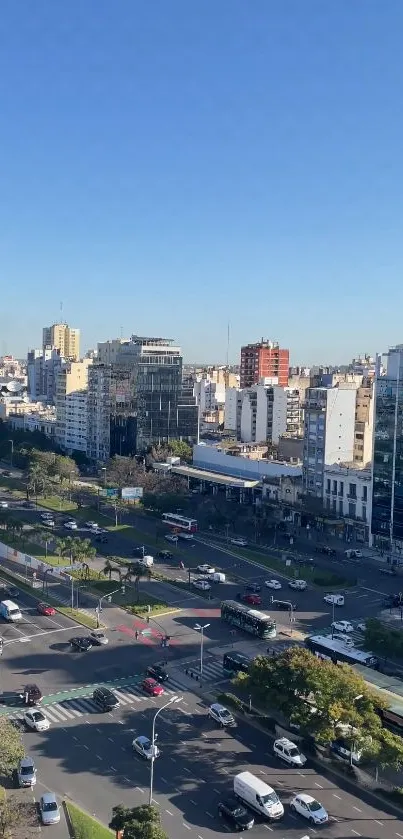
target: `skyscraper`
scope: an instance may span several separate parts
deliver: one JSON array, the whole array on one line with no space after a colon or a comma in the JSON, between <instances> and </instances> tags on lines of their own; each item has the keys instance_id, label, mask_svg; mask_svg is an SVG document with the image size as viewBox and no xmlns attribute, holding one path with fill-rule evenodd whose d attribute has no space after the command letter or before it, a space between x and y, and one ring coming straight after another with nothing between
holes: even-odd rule
<instances>
[{"instance_id":1,"label":"skyscraper","mask_svg":"<svg viewBox=\"0 0 403 839\"><path fill-rule=\"evenodd\" d=\"M403 345L399 345L387 352L385 376L377 374L375 384L375 406L373 472L372 520L371 528L374 544L383 549L400 555L403 548Z\"/></svg>"},{"instance_id":2,"label":"skyscraper","mask_svg":"<svg viewBox=\"0 0 403 839\"><path fill-rule=\"evenodd\" d=\"M80 356L80 329L70 327L65 323L56 323L51 326L43 328L43 336L42 341L43 351L47 348L56 348L59 352L60 356L73 361L78 361Z\"/></svg>"},{"instance_id":3,"label":"skyscraper","mask_svg":"<svg viewBox=\"0 0 403 839\"><path fill-rule=\"evenodd\" d=\"M277 384L284 388L288 385L289 365L289 349L280 349L278 342L274 342L263 338L260 342L243 346L241 350L240 381L240 385L241 389L250 387L258 383L262 378L277 379L270 384Z\"/></svg>"}]
</instances>

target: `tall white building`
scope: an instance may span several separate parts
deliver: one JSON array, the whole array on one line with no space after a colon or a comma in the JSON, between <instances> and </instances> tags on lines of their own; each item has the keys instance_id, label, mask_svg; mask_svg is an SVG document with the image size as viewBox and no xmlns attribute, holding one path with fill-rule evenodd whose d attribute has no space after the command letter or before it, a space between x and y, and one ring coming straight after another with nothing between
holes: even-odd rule
<instances>
[{"instance_id":1,"label":"tall white building","mask_svg":"<svg viewBox=\"0 0 403 839\"><path fill-rule=\"evenodd\" d=\"M59 350L49 346L41 350L35 349L28 352L27 366L28 386L28 392L32 400L37 401L42 401L48 404L53 404L55 400L56 388L56 377L59 370L66 364L66 360L61 356Z\"/></svg>"},{"instance_id":2,"label":"tall white building","mask_svg":"<svg viewBox=\"0 0 403 839\"><path fill-rule=\"evenodd\" d=\"M259 384L242 390L231 388L227 389L226 395L224 427L228 430L234 431L238 440L242 442L268 442L277 445L280 435L286 431L287 423L287 394L284 388L277 385L267 385Z\"/></svg>"},{"instance_id":3,"label":"tall white building","mask_svg":"<svg viewBox=\"0 0 403 839\"><path fill-rule=\"evenodd\" d=\"M201 416L202 414L223 409L225 405L225 398L226 390L224 382L217 382L204 378L194 383L193 393L196 399L196 403L199 407Z\"/></svg>"},{"instance_id":4,"label":"tall white building","mask_svg":"<svg viewBox=\"0 0 403 839\"><path fill-rule=\"evenodd\" d=\"M328 465L352 462L354 454L356 405L357 385L353 383L340 383L334 387L307 388L306 392L304 430L303 483L306 492L319 498L323 498L324 465Z\"/></svg>"},{"instance_id":5,"label":"tall white building","mask_svg":"<svg viewBox=\"0 0 403 839\"><path fill-rule=\"evenodd\" d=\"M68 362L58 373L56 379L56 441L66 452L81 451L87 453L87 405L88 383L88 370L92 362L91 358L76 362Z\"/></svg>"}]
</instances>

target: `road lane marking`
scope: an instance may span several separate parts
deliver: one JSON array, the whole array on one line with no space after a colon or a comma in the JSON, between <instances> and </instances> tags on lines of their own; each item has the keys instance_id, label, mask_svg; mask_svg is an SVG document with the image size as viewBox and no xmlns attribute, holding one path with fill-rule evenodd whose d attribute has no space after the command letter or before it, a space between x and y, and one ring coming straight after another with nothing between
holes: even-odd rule
<instances>
[{"instance_id":1,"label":"road lane marking","mask_svg":"<svg viewBox=\"0 0 403 839\"><path fill-rule=\"evenodd\" d=\"M165 812L172 816L174 815L170 810L166 809L165 808Z\"/></svg>"},{"instance_id":2,"label":"road lane marking","mask_svg":"<svg viewBox=\"0 0 403 839\"><path fill-rule=\"evenodd\" d=\"M175 758L171 757L171 761L175 763L177 762Z\"/></svg>"},{"instance_id":3,"label":"road lane marking","mask_svg":"<svg viewBox=\"0 0 403 839\"><path fill-rule=\"evenodd\" d=\"M144 794L144 790L141 788L137 786L135 786L135 789L139 790L142 794Z\"/></svg>"},{"instance_id":4,"label":"road lane marking","mask_svg":"<svg viewBox=\"0 0 403 839\"><path fill-rule=\"evenodd\" d=\"M398 839L403 839L402 835L398 833L396 833L396 837L397 836L400 838Z\"/></svg>"},{"instance_id":5,"label":"road lane marking","mask_svg":"<svg viewBox=\"0 0 403 839\"><path fill-rule=\"evenodd\" d=\"M341 800L341 797L338 795L334 793L332 793L334 797L338 799L339 800Z\"/></svg>"},{"instance_id":6,"label":"road lane marking","mask_svg":"<svg viewBox=\"0 0 403 839\"><path fill-rule=\"evenodd\" d=\"M383 823L375 819L374 821L378 824L383 827L384 825Z\"/></svg>"},{"instance_id":7,"label":"road lane marking","mask_svg":"<svg viewBox=\"0 0 403 839\"><path fill-rule=\"evenodd\" d=\"M361 809L353 805L353 810L354 808L357 812L361 813L362 811Z\"/></svg>"},{"instance_id":8,"label":"road lane marking","mask_svg":"<svg viewBox=\"0 0 403 839\"><path fill-rule=\"evenodd\" d=\"M323 789L323 786L320 784L316 782L315 781L315 786L321 789Z\"/></svg>"},{"instance_id":9,"label":"road lane marking","mask_svg":"<svg viewBox=\"0 0 403 839\"><path fill-rule=\"evenodd\" d=\"M208 811L206 811L206 813L210 818L214 818L214 816Z\"/></svg>"},{"instance_id":10,"label":"road lane marking","mask_svg":"<svg viewBox=\"0 0 403 839\"><path fill-rule=\"evenodd\" d=\"M362 835L356 831L357 830L351 829L351 832L357 836L358 836L358 837Z\"/></svg>"},{"instance_id":11,"label":"road lane marking","mask_svg":"<svg viewBox=\"0 0 403 839\"><path fill-rule=\"evenodd\" d=\"M189 799L191 803L195 806L197 806L197 804L193 799Z\"/></svg>"},{"instance_id":12,"label":"road lane marking","mask_svg":"<svg viewBox=\"0 0 403 839\"><path fill-rule=\"evenodd\" d=\"M271 831L273 831L273 828L265 824L263 826L267 829Z\"/></svg>"},{"instance_id":13,"label":"road lane marking","mask_svg":"<svg viewBox=\"0 0 403 839\"><path fill-rule=\"evenodd\" d=\"M102 761L102 757L98 755L96 755L97 759L101 761Z\"/></svg>"},{"instance_id":14,"label":"road lane marking","mask_svg":"<svg viewBox=\"0 0 403 839\"><path fill-rule=\"evenodd\" d=\"M169 782L162 776L160 776L162 782L167 783Z\"/></svg>"},{"instance_id":15,"label":"road lane marking","mask_svg":"<svg viewBox=\"0 0 403 839\"><path fill-rule=\"evenodd\" d=\"M213 788L213 790L216 794L220 794L220 792L217 788Z\"/></svg>"},{"instance_id":16,"label":"road lane marking","mask_svg":"<svg viewBox=\"0 0 403 839\"><path fill-rule=\"evenodd\" d=\"M85 744L83 744L83 747L87 750L89 750L89 746Z\"/></svg>"},{"instance_id":17,"label":"road lane marking","mask_svg":"<svg viewBox=\"0 0 403 839\"><path fill-rule=\"evenodd\" d=\"M183 771L185 771L190 774L191 774L191 770L189 768L185 767L184 766Z\"/></svg>"},{"instance_id":18,"label":"road lane marking","mask_svg":"<svg viewBox=\"0 0 403 839\"><path fill-rule=\"evenodd\" d=\"M110 767L111 771L115 772L117 771L115 767L112 766Z\"/></svg>"},{"instance_id":19,"label":"road lane marking","mask_svg":"<svg viewBox=\"0 0 403 839\"><path fill-rule=\"evenodd\" d=\"M191 827L184 822L183 821L183 826L189 830L191 830Z\"/></svg>"},{"instance_id":20,"label":"road lane marking","mask_svg":"<svg viewBox=\"0 0 403 839\"><path fill-rule=\"evenodd\" d=\"M108 736L108 741L113 743L114 742L113 738L109 737Z\"/></svg>"}]
</instances>

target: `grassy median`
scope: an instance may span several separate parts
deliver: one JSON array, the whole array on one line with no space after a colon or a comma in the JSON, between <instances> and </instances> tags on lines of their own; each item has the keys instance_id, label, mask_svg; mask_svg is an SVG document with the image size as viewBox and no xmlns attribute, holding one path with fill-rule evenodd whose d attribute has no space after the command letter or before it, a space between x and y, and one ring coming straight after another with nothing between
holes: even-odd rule
<instances>
[{"instance_id":1,"label":"grassy median","mask_svg":"<svg viewBox=\"0 0 403 839\"><path fill-rule=\"evenodd\" d=\"M107 827L72 803L65 801L64 803L66 810L72 833L72 839L114 839L115 833Z\"/></svg>"}]
</instances>

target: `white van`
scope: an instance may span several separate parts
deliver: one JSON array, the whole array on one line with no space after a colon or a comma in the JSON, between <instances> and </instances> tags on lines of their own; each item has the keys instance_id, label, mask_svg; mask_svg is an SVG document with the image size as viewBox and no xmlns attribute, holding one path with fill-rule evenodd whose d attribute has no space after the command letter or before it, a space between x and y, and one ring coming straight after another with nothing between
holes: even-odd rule
<instances>
[{"instance_id":1,"label":"white van","mask_svg":"<svg viewBox=\"0 0 403 839\"><path fill-rule=\"evenodd\" d=\"M263 781L247 771L237 774L234 778L234 793L236 797L261 815L271 820L279 820L284 814L284 808L275 791Z\"/></svg>"},{"instance_id":2,"label":"white van","mask_svg":"<svg viewBox=\"0 0 403 839\"><path fill-rule=\"evenodd\" d=\"M139 564L143 565L148 568L152 566L154 561L153 557L150 555L146 555L142 557L140 557L135 561Z\"/></svg>"},{"instance_id":3,"label":"white van","mask_svg":"<svg viewBox=\"0 0 403 839\"><path fill-rule=\"evenodd\" d=\"M215 572L207 575L207 579L211 582L218 583L225 583L226 579L226 577L224 573L219 572Z\"/></svg>"},{"instance_id":4,"label":"white van","mask_svg":"<svg viewBox=\"0 0 403 839\"><path fill-rule=\"evenodd\" d=\"M0 603L0 616L6 620L12 622L17 622L22 620L22 616L21 612L19 608L15 603L10 600L5 600Z\"/></svg>"}]
</instances>

